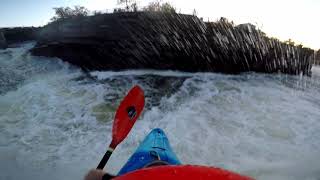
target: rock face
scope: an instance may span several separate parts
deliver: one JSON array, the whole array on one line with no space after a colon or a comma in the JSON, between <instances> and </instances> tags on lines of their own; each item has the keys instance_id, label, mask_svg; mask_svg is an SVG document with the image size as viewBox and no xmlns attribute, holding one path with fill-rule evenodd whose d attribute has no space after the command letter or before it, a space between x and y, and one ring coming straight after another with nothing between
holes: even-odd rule
<instances>
[{"instance_id":1,"label":"rock face","mask_svg":"<svg viewBox=\"0 0 320 180\"><path fill-rule=\"evenodd\" d=\"M320 49L316 52L315 53L315 63L313 64L317 65L320 65Z\"/></svg>"},{"instance_id":2,"label":"rock face","mask_svg":"<svg viewBox=\"0 0 320 180\"><path fill-rule=\"evenodd\" d=\"M38 45L31 51L35 55L57 57L88 70L111 70L134 69L167 69L193 72L204 71L211 72L238 73L248 71L264 72L268 73L279 72L291 74L311 75L311 65L314 59L313 50L281 43L280 41L266 37L264 33L255 29L253 25L247 24L235 26L223 19L214 23L206 23L194 16L175 14L138 12L140 13L122 13L106 14L55 22L48 25L41 29L38 38Z\"/></svg>"},{"instance_id":3,"label":"rock face","mask_svg":"<svg viewBox=\"0 0 320 180\"><path fill-rule=\"evenodd\" d=\"M3 32L0 31L0 49L4 49L8 47L7 46L6 40L4 36Z\"/></svg>"},{"instance_id":4,"label":"rock face","mask_svg":"<svg viewBox=\"0 0 320 180\"><path fill-rule=\"evenodd\" d=\"M27 41L36 40L39 28L33 27L16 27L14 28L4 28L0 29L0 32L1 32L2 32L3 38L4 39L5 39L7 45L15 43L19 43L25 41ZM0 33L0 45L1 43L1 33Z\"/></svg>"}]
</instances>

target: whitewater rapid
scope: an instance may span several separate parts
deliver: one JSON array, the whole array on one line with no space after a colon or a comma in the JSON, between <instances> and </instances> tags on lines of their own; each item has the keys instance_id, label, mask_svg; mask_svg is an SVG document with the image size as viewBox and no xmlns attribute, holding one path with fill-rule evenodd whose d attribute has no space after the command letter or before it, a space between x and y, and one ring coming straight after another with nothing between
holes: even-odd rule
<instances>
[{"instance_id":1,"label":"whitewater rapid","mask_svg":"<svg viewBox=\"0 0 320 180\"><path fill-rule=\"evenodd\" d=\"M212 73L189 73L170 71L157 71L149 70L113 72L108 71L85 73L79 69L54 58L34 57L26 52L35 44L27 43L19 47L0 50L0 180L19 179L53 179L81 179L88 170L95 167L104 153L111 139L111 127L114 113L121 99L132 86L138 84L145 90L146 100L146 107L142 115L124 142L118 146L106 168L111 173L117 173L149 131L157 127L164 129L169 138L173 148L183 163L216 166L228 169L260 179L296 179L319 180L320 173L320 67L314 67L312 77L247 73L239 75L227 75Z\"/></svg>"}]
</instances>

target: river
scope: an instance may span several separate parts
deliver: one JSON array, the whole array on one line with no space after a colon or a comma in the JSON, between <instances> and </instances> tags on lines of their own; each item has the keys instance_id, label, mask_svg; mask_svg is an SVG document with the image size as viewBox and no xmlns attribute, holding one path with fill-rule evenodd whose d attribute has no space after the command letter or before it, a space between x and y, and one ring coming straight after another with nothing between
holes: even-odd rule
<instances>
[{"instance_id":1,"label":"river","mask_svg":"<svg viewBox=\"0 0 320 180\"><path fill-rule=\"evenodd\" d=\"M108 172L117 173L150 130L157 127L162 128L167 134L173 148L183 163L217 166L251 176L258 179L291 179L320 180L320 67L312 67L313 77L272 74L246 73L239 75L228 75L213 73L189 73L172 71L132 70L117 72L108 71L84 73L79 69L57 59L31 56L27 51L35 45L31 42L0 51L0 180L23 179L58 179L62 180L81 179L88 170L95 167L104 153L111 139L111 129L114 113L121 99L132 86L138 84L144 89L146 97L146 106L142 115L124 142L117 147L106 168Z\"/></svg>"}]
</instances>

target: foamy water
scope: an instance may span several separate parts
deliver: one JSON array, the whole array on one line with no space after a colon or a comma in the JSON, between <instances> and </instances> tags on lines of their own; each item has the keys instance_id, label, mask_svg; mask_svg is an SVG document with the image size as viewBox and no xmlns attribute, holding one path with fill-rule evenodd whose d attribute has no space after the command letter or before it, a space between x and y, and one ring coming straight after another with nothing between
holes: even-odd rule
<instances>
[{"instance_id":1,"label":"foamy water","mask_svg":"<svg viewBox=\"0 0 320 180\"><path fill-rule=\"evenodd\" d=\"M25 52L34 45L25 43L22 47L0 51L0 74L4 74L0 80L0 179L81 179L88 170L95 167L104 153L111 139L111 127L114 113L121 99L133 85L139 84L145 91L147 105L144 112L124 142L118 146L106 168L110 173L117 173L149 131L157 126L165 130L176 153L183 163L217 166L262 179L303 179L316 180L320 178L320 75L320 67L313 67L313 78L295 76L248 73L240 75L226 75L211 73L187 73L171 71L156 71L150 70L114 72L92 72L87 75L78 69L56 59L49 58L33 57Z\"/></svg>"}]
</instances>

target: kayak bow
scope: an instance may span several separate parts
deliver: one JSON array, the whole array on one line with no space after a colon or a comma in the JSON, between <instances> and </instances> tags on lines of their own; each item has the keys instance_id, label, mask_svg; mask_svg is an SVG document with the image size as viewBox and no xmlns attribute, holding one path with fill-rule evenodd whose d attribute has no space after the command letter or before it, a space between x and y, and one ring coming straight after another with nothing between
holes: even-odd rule
<instances>
[{"instance_id":1,"label":"kayak bow","mask_svg":"<svg viewBox=\"0 0 320 180\"><path fill-rule=\"evenodd\" d=\"M149 179L156 180L193 180L197 179L206 180L253 180L252 178L237 174L230 171L224 170L219 168L202 166L188 165L169 165L165 166L160 166L148 168L141 169L115 178L114 180L151 180Z\"/></svg>"},{"instance_id":2,"label":"kayak bow","mask_svg":"<svg viewBox=\"0 0 320 180\"><path fill-rule=\"evenodd\" d=\"M140 169L146 166L156 160L160 160L172 165L177 165L181 164L175 153L173 151L171 147L168 139L164 132L161 129L157 128L158 129L153 129L143 141L136 150L135 153L131 156L127 162L122 168L118 174L118 175L122 175L135 170Z\"/></svg>"},{"instance_id":3,"label":"kayak bow","mask_svg":"<svg viewBox=\"0 0 320 180\"><path fill-rule=\"evenodd\" d=\"M122 168L118 174L118 177L114 180L131 180L135 179L144 180L150 179L157 180L167 180L180 179L187 180L200 179L205 180L209 179L220 180L252 180L251 178L219 168L213 167L200 166L190 165L181 165L180 161L176 155L173 151L171 147L168 139L163 130L158 128L152 130L139 146L132 156L131 156L127 162ZM165 165L153 167L145 167L149 164L158 160L160 160L165 162L169 165Z\"/></svg>"}]
</instances>

